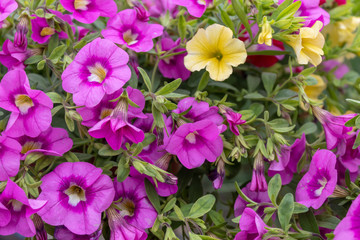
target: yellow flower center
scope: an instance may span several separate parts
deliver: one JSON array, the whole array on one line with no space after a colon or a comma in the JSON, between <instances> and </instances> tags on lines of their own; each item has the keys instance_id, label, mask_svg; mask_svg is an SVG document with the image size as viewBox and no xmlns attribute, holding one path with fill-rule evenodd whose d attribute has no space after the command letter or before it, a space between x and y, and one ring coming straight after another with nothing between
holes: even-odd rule
<instances>
[{"instance_id":1,"label":"yellow flower center","mask_svg":"<svg viewBox=\"0 0 360 240\"><path fill-rule=\"evenodd\" d=\"M15 104L18 108L20 110L21 114L27 114L29 109L34 106L34 104L31 98L27 95L23 94L18 94L20 95L15 96Z\"/></svg>"},{"instance_id":2,"label":"yellow flower center","mask_svg":"<svg viewBox=\"0 0 360 240\"><path fill-rule=\"evenodd\" d=\"M109 116L110 116L111 112L112 114L113 109L103 108L105 109L102 109L100 116L100 118L101 120Z\"/></svg>"},{"instance_id":3,"label":"yellow flower center","mask_svg":"<svg viewBox=\"0 0 360 240\"><path fill-rule=\"evenodd\" d=\"M43 143L32 141L27 141L22 147L21 153L24 154L25 154L30 151L32 150L39 149L41 148L42 144Z\"/></svg>"},{"instance_id":4,"label":"yellow flower center","mask_svg":"<svg viewBox=\"0 0 360 240\"><path fill-rule=\"evenodd\" d=\"M190 133L185 137L188 142L192 144L195 144L196 142L196 137L197 133L196 131L192 133Z\"/></svg>"},{"instance_id":5,"label":"yellow flower center","mask_svg":"<svg viewBox=\"0 0 360 240\"><path fill-rule=\"evenodd\" d=\"M87 5L88 6L90 2L89 0L75 0L74 2L74 6L76 10L82 10L86 11L88 9Z\"/></svg>"},{"instance_id":6,"label":"yellow flower center","mask_svg":"<svg viewBox=\"0 0 360 240\"><path fill-rule=\"evenodd\" d=\"M138 42L137 38L138 36L138 34L136 33L133 34L131 29L128 29L127 31L123 33L123 38L125 42L129 45L132 45Z\"/></svg>"},{"instance_id":7,"label":"yellow flower center","mask_svg":"<svg viewBox=\"0 0 360 240\"><path fill-rule=\"evenodd\" d=\"M40 33L40 34L42 37L46 36L50 36L54 34L55 33L55 29L54 29L50 27L44 27Z\"/></svg>"},{"instance_id":8,"label":"yellow flower center","mask_svg":"<svg viewBox=\"0 0 360 240\"><path fill-rule=\"evenodd\" d=\"M69 198L68 203L72 206L77 206L80 201L86 201L85 190L79 186L78 186L75 184L71 184L71 186L64 192Z\"/></svg>"},{"instance_id":9,"label":"yellow flower center","mask_svg":"<svg viewBox=\"0 0 360 240\"><path fill-rule=\"evenodd\" d=\"M121 210L121 215L124 216L130 216L130 217L134 215L135 209L135 205L133 201L129 199L126 198L119 203L117 205Z\"/></svg>"},{"instance_id":10,"label":"yellow flower center","mask_svg":"<svg viewBox=\"0 0 360 240\"><path fill-rule=\"evenodd\" d=\"M107 74L107 70L101 65L102 64L98 62L93 66L88 67L88 71L89 70L91 74L88 78L88 81L91 82L95 82L102 83L104 79L105 79Z\"/></svg>"}]
</instances>

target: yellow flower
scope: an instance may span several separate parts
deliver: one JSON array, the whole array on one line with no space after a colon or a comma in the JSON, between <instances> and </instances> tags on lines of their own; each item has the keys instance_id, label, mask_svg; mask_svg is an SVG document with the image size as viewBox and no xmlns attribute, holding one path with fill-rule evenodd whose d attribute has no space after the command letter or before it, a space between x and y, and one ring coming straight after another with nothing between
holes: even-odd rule
<instances>
[{"instance_id":1,"label":"yellow flower","mask_svg":"<svg viewBox=\"0 0 360 240\"><path fill-rule=\"evenodd\" d=\"M319 65L322 61L321 55L325 54L322 49L324 45L325 41L324 36L319 32L323 25L321 21L317 21L311 28L307 27L300 28L299 34L293 35L289 35L287 43L294 49L299 64L306 64L311 63L315 66Z\"/></svg>"},{"instance_id":2,"label":"yellow flower","mask_svg":"<svg viewBox=\"0 0 360 240\"><path fill-rule=\"evenodd\" d=\"M347 19L333 23L331 23L324 28L324 34L329 35L329 39L331 42L332 46L341 46L345 44L351 45L355 37L355 32L358 27L359 27L360 23L360 17L349 17Z\"/></svg>"},{"instance_id":3,"label":"yellow flower","mask_svg":"<svg viewBox=\"0 0 360 240\"><path fill-rule=\"evenodd\" d=\"M217 24L213 24L205 29L199 29L193 38L187 43L186 48L188 54L185 58L184 61L186 68L193 72L194 71L198 71L205 68L209 72L212 79L216 81L223 81L229 77L233 71L232 67L235 67L245 62L247 55L244 43L240 39L232 38L233 34L229 28Z\"/></svg>"},{"instance_id":4,"label":"yellow flower","mask_svg":"<svg viewBox=\"0 0 360 240\"><path fill-rule=\"evenodd\" d=\"M272 46L272 29L270 24L267 20L266 22L264 22L262 26L261 33L259 35L258 40L258 44L264 44L264 43L269 46Z\"/></svg>"}]
</instances>

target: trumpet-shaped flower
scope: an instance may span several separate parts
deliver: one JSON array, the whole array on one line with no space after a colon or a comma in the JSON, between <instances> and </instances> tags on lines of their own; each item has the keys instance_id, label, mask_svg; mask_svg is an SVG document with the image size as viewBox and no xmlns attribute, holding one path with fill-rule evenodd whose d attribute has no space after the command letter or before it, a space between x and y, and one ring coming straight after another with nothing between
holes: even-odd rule
<instances>
[{"instance_id":1,"label":"trumpet-shaped flower","mask_svg":"<svg viewBox=\"0 0 360 240\"><path fill-rule=\"evenodd\" d=\"M199 18L203 15L206 10L207 6L213 1L211 0L179 0L175 2L177 3L175 4L186 7L187 11L188 9L189 14L195 17Z\"/></svg>"},{"instance_id":2,"label":"trumpet-shaped flower","mask_svg":"<svg viewBox=\"0 0 360 240\"><path fill-rule=\"evenodd\" d=\"M0 136L0 181L4 181L8 179L10 177L16 176L19 170L20 164L20 157L21 145L15 140L11 138L4 136Z\"/></svg>"},{"instance_id":3,"label":"trumpet-shaped flower","mask_svg":"<svg viewBox=\"0 0 360 240\"><path fill-rule=\"evenodd\" d=\"M149 10L150 16L157 18L162 17L168 13L166 12L169 12L171 17L176 19L176 15L178 12L177 6L175 2L177 1L173 0L143 0L144 3L148 10ZM136 0L138 1L140 0Z\"/></svg>"},{"instance_id":4,"label":"trumpet-shaped flower","mask_svg":"<svg viewBox=\"0 0 360 240\"><path fill-rule=\"evenodd\" d=\"M334 231L334 236L335 234L334 240L342 240L346 239L353 240L358 239L360 235L360 224L359 226L360 218L360 196L358 196L353 202L350 207L345 218L342 219L342 220L337 226Z\"/></svg>"},{"instance_id":5,"label":"trumpet-shaped flower","mask_svg":"<svg viewBox=\"0 0 360 240\"><path fill-rule=\"evenodd\" d=\"M30 216L39 211L43 208L46 203L44 200L40 200L28 199L23 189L22 189L15 183L12 180L8 179L7 184L4 190L0 195L0 235L11 235L15 233L21 234L26 237L30 237L35 236L36 232L34 224Z\"/></svg>"},{"instance_id":6,"label":"trumpet-shaped flower","mask_svg":"<svg viewBox=\"0 0 360 240\"><path fill-rule=\"evenodd\" d=\"M62 75L63 85L64 90L70 93L73 93L73 100L76 105L84 105L87 107L93 107L100 103L105 94L111 94L118 90L130 79L131 73L130 69L127 65L129 58L128 54L109 40L97 38L93 41L82 48L76 56L74 60L65 70Z\"/></svg>"},{"instance_id":7,"label":"trumpet-shaped flower","mask_svg":"<svg viewBox=\"0 0 360 240\"><path fill-rule=\"evenodd\" d=\"M115 43L124 45L128 48L136 52L146 52L152 49L154 45L153 42L153 38L160 37L163 33L163 26L156 24L150 24L139 19L138 19L136 10L132 9L127 9L120 12L116 15L109 19L106 29L102 30L102 34L105 38L110 40Z\"/></svg>"},{"instance_id":8,"label":"trumpet-shaped flower","mask_svg":"<svg viewBox=\"0 0 360 240\"><path fill-rule=\"evenodd\" d=\"M110 17L114 16L117 12L117 7L116 3L112 0L60 0L61 5L68 11L72 13L75 20L86 24L90 24L96 21L99 16L106 17Z\"/></svg>"},{"instance_id":9,"label":"trumpet-shaped flower","mask_svg":"<svg viewBox=\"0 0 360 240\"><path fill-rule=\"evenodd\" d=\"M322 59L321 55L325 54L322 49L324 45L325 41L324 37L320 31L323 26L322 22L318 21L310 28L308 27L301 27L298 34L290 35L289 34L287 43L293 48L297 57L298 64L308 64L309 62L315 66L319 65L321 63Z\"/></svg>"},{"instance_id":10,"label":"trumpet-shaped flower","mask_svg":"<svg viewBox=\"0 0 360 240\"><path fill-rule=\"evenodd\" d=\"M101 215L111 204L114 198L115 193L113 184L109 176L102 174L102 170L89 163L83 162L66 162L59 165L51 172L42 178L41 192L38 198L40 200L48 200L46 206L38 213L46 223L55 226L59 226L63 225L72 232L78 235L87 235L93 233L100 228L101 220Z\"/></svg>"},{"instance_id":11,"label":"trumpet-shaped flower","mask_svg":"<svg viewBox=\"0 0 360 240\"><path fill-rule=\"evenodd\" d=\"M303 177L298 184L296 191L296 199L299 203L304 205L308 207L312 207L316 209L320 208L330 195L334 192L337 181L337 172L335 168L336 160L335 154L328 150L318 150L314 155L310 164L309 170Z\"/></svg>"},{"instance_id":12,"label":"trumpet-shaped flower","mask_svg":"<svg viewBox=\"0 0 360 240\"><path fill-rule=\"evenodd\" d=\"M239 222L239 226L241 231L236 235L234 240L257 240L261 239L264 234L268 232L268 230L264 227L268 227L261 218L254 210L250 208L246 208L243 212Z\"/></svg>"},{"instance_id":13,"label":"trumpet-shaped flower","mask_svg":"<svg viewBox=\"0 0 360 240\"><path fill-rule=\"evenodd\" d=\"M258 44L265 44L269 46L272 46L272 29L270 24L267 20L266 22L264 22L262 26L261 31L258 38Z\"/></svg>"},{"instance_id":14,"label":"trumpet-shaped flower","mask_svg":"<svg viewBox=\"0 0 360 240\"><path fill-rule=\"evenodd\" d=\"M50 126L52 119L51 111L53 104L50 98L43 92L39 90L33 90L30 88L29 81L24 70L14 70L7 73L3 78L0 84L0 106L6 110L12 112L6 129L6 135L13 137L18 137L25 135L32 137L36 137L43 131L47 130Z\"/></svg>"},{"instance_id":15,"label":"trumpet-shaped flower","mask_svg":"<svg viewBox=\"0 0 360 240\"><path fill-rule=\"evenodd\" d=\"M23 69L25 68L24 61L30 56L30 52L31 51L27 50L27 46L16 47L14 43L10 41L12 40L7 39L3 44L2 51L0 51L0 63L10 70L17 69Z\"/></svg>"},{"instance_id":16,"label":"trumpet-shaped flower","mask_svg":"<svg viewBox=\"0 0 360 240\"><path fill-rule=\"evenodd\" d=\"M18 8L18 5L16 1L14 0L3 0L1 1L0 2L0 22L4 21L8 16Z\"/></svg>"},{"instance_id":17,"label":"trumpet-shaped flower","mask_svg":"<svg viewBox=\"0 0 360 240\"><path fill-rule=\"evenodd\" d=\"M212 79L216 81L223 81L229 77L233 70L231 69L245 62L247 55L244 43L240 39L232 38L233 32L228 28L218 24L214 24L204 29L199 29L193 38L187 43L186 48L188 54L184 59L186 68L193 72L198 71L204 68L209 72Z\"/></svg>"},{"instance_id":18,"label":"trumpet-shaped flower","mask_svg":"<svg viewBox=\"0 0 360 240\"><path fill-rule=\"evenodd\" d=\"M58 240L97 240L100 238L102 231L101 229L98 230L91 234L87 235L78 235L73 233L65 227L63 226L58 226L55 228L54 237ZM43 239L46 240L48 239Z\"/></svg>"}]
</instances>

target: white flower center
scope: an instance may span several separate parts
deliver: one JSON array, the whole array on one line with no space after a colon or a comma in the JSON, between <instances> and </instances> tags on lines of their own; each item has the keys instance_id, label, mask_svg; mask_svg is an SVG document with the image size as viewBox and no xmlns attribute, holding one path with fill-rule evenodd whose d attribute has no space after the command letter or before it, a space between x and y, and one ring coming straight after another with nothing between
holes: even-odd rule
<instances>
[{"instance_id":1,"label":"white flower center","mask_svg":"<svg viewBox=\"0 0 360 240\"><path fill-rule=\"evenodd\" d=\"M9 201L9 204L11 204L14 211L16 212L20 212L22 208L23 205L24 204L19 201L15 199L13 199Z\"/></svg>"},{"instance_id":2,"label":"white flower center","mask_svg":"<svg viewBox=\"0 0 360 240\"><path fill-rule=\"evenodd\" d=\"M201 5L206 5L206 0L198 0L197 3Z\"/></svg>"},{"instance_id":3,"label":"white flower center","mask_svg":"<svg viewBox=\"0 0 360 240\"><path fill-rule=\"evenodd\" d=\"M196 134L198 133L194 132L192 133L190 133L185 137L187 141L193 144L197 143L196 142Z\"/></svg>"},{"instance_id":4,"label":"white flower center","mask_svg":"<svg viewBox=\"0 0 360 240\"><path fill-rule=\"evenodd\" d=\"M42 145L42 143L33 141L27 141L22 147L21 153L24 154L25 154L30 151L33 150L37 149L41 149Z\"/></svg>"},{"instance_id":5,"label":"white flower center","mask_svg":"<svg viewBox=\"0 0 360 240\"><path fill-rule=\"evenodd\" d=\"M72 206L77 206L80 201L86 201L85 191L84 189L80 187L75 184L71 184L71 185L64 193L68 195L69 197L68 203Z\"/></svg>"},{"instance_id":6,"label":"white flower center","mask_svg":"<svg viewBox=\"0 0 360 240\"><path fill-rule=\"evenodd\" d=\"M315 196L319 197L322 193L322 192L326 186L327 182L327 180L324 176L323 178L318 180L318 183L322 186L316 190L315 190L314 194L315 192Z\"/></svg>"},{"instance_id":7,"label":"white flower center","mask_svg":"<svg viewBox=\"0 0 360 240\"><path fill-rule=\"evenodd\" d=\"M129 45L132 45L138 42L137 38L139 34L135 33L134 32L133 34L131 29L129 29L123 33L123 38L125 42Z\"/></svg>"},{"instance_id":8,"label":"white flower center","mask_svg":"<svg viewBox=\"0 0 360 240\"><path fill-rule=\"evenodd\" d=\"M135 207L135 205L133 201L127 198L126 198L116 205L121 209L121 215L124 216L130 216L130 217L134 215Z\"/></svg>"},{"instance_id":9,"label":"white flower center","mask_svg":"<svg viewBox=\"0 0 360 240\"><path fill-rule=\"evenodd\" d=\"M90 4L90 0L75 0L74 2L74 6L76 10L84 10L84 11L88 10L88 7L86 7Z\"/></svg>"},{"instance_id":10,"label":"white flower center","mask_svg":"<svg viewBox=\"0 0 360 240\"><path fill-rule=\"evenodd\" d=\"M23 94L19 94L15 96L15 104L18 108L20 110L21 114L27 114L29 109L34 106L34 104L32 100L28 95Z\"/></svg>"},{"instance_id":11,"label":"white flower center","mask_svg":"<svg viewBox=\"0 0 360 240\"><path fill-rule=\"evenodd\" d=\"M88 78L88 81L91 82L95 82L102 83L103 81L106 77L108 71L101 65L102 64L98 62L93 66L89 66L88 69L91 74Z\"/></svg>"}]
</instances>

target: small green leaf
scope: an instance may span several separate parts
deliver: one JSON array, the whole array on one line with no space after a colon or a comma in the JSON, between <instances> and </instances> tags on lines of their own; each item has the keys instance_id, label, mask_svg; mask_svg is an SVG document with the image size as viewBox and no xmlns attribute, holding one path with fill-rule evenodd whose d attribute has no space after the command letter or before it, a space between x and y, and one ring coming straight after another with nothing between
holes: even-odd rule
<instances>
[{"instance_id":1,"label":"small green leaf","mask_svg":"<svg viewBox=\"0 0 360 240\"><path fill-rule=\"evenodd\" d=\"M232 30L234 35L236 35L234 23L233 22L230 18L226 11L225 11L221 8L220 7L221 18L224 24Z\"/></svg>"},{"instance_id":2,"label":"small green leaf","mask_svg":"<svg viewBox=\"0 0 360 240\"><path fill-rule=\"evenodd\" d=\"M244 98L247 99L260 99L258 100L262 99L265 99L265 96L261 95L260 93L254 92L255 93L250 93L245 95Z\"/></svg>"},{"instance_id":3,"label":"small green leaf","mask_svg":"<svg viewBox=\"0 0 360 240\"><path fill-rule=\"evenodd\" d=\"M360 145L360 134L359 132L356 138L355 142L353 146L353 149L355 149L359 147Z\"/></svg>"},{"instance_id":4,"label":"small green leaf","mask_svg":"<svg viewBox=\"0 0 360 240\"><path fill-rule=\"evenodd\" d=\"M117 176L117 180L118 182L122 182L128 177L130 172L130 168L128 160L124 157L121 157L119 160L118 167L116 172Z\"/></svg>"},{"instance_id":5,"label":"small green leaf","mask_svg":"<svg viewBox=\"0 0 360 240\"><path fill-rule=\"evenodd\" d=\"M116 156L121 154L122 152L122 150L113 150L109 145L105 145L99 149L98 154L101 156Z\"/></svg>"},{"instance_id":6,"label":"small green leaf","mask_svg":"<svg viewBox=\"0 0 360 240\"><path fill-rule=\"evenodd\" d=\"M26 60L24 63L24 64L29 65L37 63L42 60L43 60L43 56L41 55L36 55L32 56L27 59Z\"/></svg>"},{"instance_id":7,"label":"small green leaf","mask_svg":"<svg viewBox=\"0 0 360 240\"><path fill-rule=\"evenodd\" d=\"M346 127L354 127L356 122L360 115L358 115L353 118L347 121L345 124Z\"/></svg>"},{"instance_id":8,"label":"small green leaf","mask_svg":"<svg viewBox=\"0 0 360 240\"><path fill-rule=\"evenodd\" d=\"M312 74L316 71L317 68L315 67L310 67L312 68L303 69L305 70L301 71L299 75L302 75L306 77Z\"/></svg>"},{"instance_id":9,"label":"small green leaf","mask_svg":"<svg viewBox=\"0 0 360 240\"><path fill-rule=\"evenodd\" d=\"M216 199L213 195L209 194L206 195L200 198L196 201L192 207L188 216L190 218L197 218L202 216L210 211L215 203Z\"/></svg>"},{"instance_id":10,"label":"small green leaf","mask_svg":"<svg viewBox=\"0 0 360 240\"><path fill-rule=\"evenodd\" d=\"M138 67L138 69L143 78L145 85L146 85L149 92L152 92L152 86L151 81L148 75L145 70L140 67Z\"/></svg>"},{"instance_id":11,"label":"small green leaf","mask_svg":"<svg viewBox=\"0 0 360 240\"><path fill-rule=\"evenodd\" d=\"M268 194L271 201L275 206L277 206L277 202L276 200L281 188L282 184L281 178L279 174L276 174L275 176L270 179L268 186Z\"/></svg>"},{"instance_id":12,"label":"small green leaf","mask_svg":"<svg viewBox=\"0 0 360 240\"><path fill-rule=\"evenodd\" d=\"M293 213L294 209L294 197L291 193L287 193L284 197L279 205L278 211L278 215L279 221L283 230L288 231L289 223Z\"/></svg>"},{"instance_id":13,"label":"small green leaf","mask_svg":"<svg viewBox=\"0 0 360 240\"><path fill-rule=\"evenodd\" d=\"M269 96L272 91L274 86L277 78L277 74L269 72L263 72L261 77L262 79L263 84L266 91Z\"/></svg>"},{"instance_id":14,"label":"small green leaf","mask_svg":"<svg viewBox=\"0 0 360 240\"><path fill-rule=\"evenodd\" d=\"M169 94L173 92L178 89L179 85L180 86L182 82L183 81L179 78L167 84L160 89L154 94L159 95L164 95Z\"/></svg>"},{"instance_id":15,"label":"small green leaf","mask_svg":"<svg viewBox=\"0 0 360 240\"><path fill-rule=\"evenodd\" d=\"M54 92L49 92L45 94L51 99L54 104L57 103L62 103L63 101L63 99L58 93Z\"/></svg>"},{"instance_id":16,"label":"small green leaf","mask_svg":"<svg viewBox=\"0 0 360 240\"><path fill-rule=\"evenodd\" d=\"M61 45L57 47L56 47L51 53L49 57L50 60L55 64L57 63L64 54L67 48L67 46L65 45Z\"/></svg>"},{"instance_id":17,"label":"small green leaf","mask_svg":"<svg viewBox=\"0 0 360 240\"><path fill-rule=\"evenodd\" d=\"M69 162L79 162L79 160L77 156L73 153L72 152L68 152L64 154L65 159Z\"/></svg>"},{"instance_id":18,"label":"small green leaf","mask_svg":"<svg viewBox=\"0 0 360 240\"><path fill-rule=\"evenodd\" d=\"M298 1L293 3L287 7L277 16L276 20L287 19L288 19L294 16L294 15L300 7L302 3L301 1Z\"/></svg>"},{"instance_id":19,"label":"small green leaf","mask_svg":"<svg viewBox=\"0 0 360 240\"><path fill-rule=\"evenodd\" d=\"M65 116L65 122L70 132L73 132L75 129L75 124L73 119L71 118L70 117L68 113L66 113Z\"/></svg>"},{"instance_id":20,"label":"small green leaf","mask_svg":"<svg viewBox=\"0 0 360 240\"><path fill-rule=\"evenodd\" d=\"M194 233L190 232L189 233L190 240L202 240L202 238L198 235Z\"/></svg>"},{"instance_id":21,"label":"small green leaf","mask_svg":"<svg viewBox=\"0 0 360 240\"><path fill-rule=\"evenodd\" d=\"M162 211L162 213L165 213L173 209L175 205L177 200L176 198L173 198L168 202L167 203L164 207Z\"/></svg>"},{"instance_id":22,"label":"small green leaf","mask_svg":"<svg viewBox=\"0 0 360 240\"><path fill-rule=\"evenodd\" d=\"M186 38L186 30L187 24L184 16L182 15L180 15L178 21L178 29L179 35L182 41L183 40Z\"/></svg>"},{"instance_id":23,"label":"small green leaf","mask_svg":"<svg viewBox=\"0 0 360 240\"><path fill-rule=\"evenodd\" d=\"M309 209L305 206L299 203L295 202L294 205L294 212L292 213L297 214L304 213L308 211Z\"/></svg>"},{"instance_id":24,"label":"small green leaf","mask_svg":"<svg viewBox=\"0 0 360 240\"><path fill-rule=\"evenodd\" d=\"M46 60L40 60L42 61L38 62L37 67L38 70L43 70L45 66Z\"/></svg>"},{"instance_id":25,"label":"small green leaf","mask_svg":"<svg viewBox=\"0 0 360 240\"><path fill-rule=\"evenodd\" d=\"M148 198L158 213L160 213L161 212L160 203L159 197L156 191L154 186L152 184L148 179L145 179L145 185L146 191Z\"/></svg>"},{"instance_id":26,"label":"small green leaf","mask_svg":"<svg viewBox=\"0 0 360 240\"><path fill-rule=\"evenodd\" d=\"M308 212L300 214L299 215L299 221L300 225L303 229L304 230L320 234L319 229L316 218L315 217L312 211L308 211Z\"/></svg>"},{"instance_id":27,"label":"small green leaf","mask_svg":"<svg viewBox=\"0 0 360 240\"><path fill-rule=\"evenodd\" d=\"M245 6L243 2L239 0L231 0L231 2L236 14L239 18L247 31L248 32L251 39L252 41L253 37L251 27L248 21L248 17L244 10L245 8Z\"/></svg>"}]
</instances>

